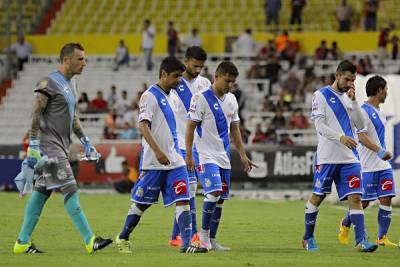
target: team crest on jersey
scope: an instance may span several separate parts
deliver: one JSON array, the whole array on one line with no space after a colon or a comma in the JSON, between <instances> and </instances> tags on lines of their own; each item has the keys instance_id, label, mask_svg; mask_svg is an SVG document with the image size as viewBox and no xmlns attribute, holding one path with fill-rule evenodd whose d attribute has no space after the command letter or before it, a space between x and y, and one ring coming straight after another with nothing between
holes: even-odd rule
<instances>
[{"instance_id":1,"label":"team crest on jersey","mask_svg":"<svg viewBox=\"0 0 400 267\"><path fill-rule=\"evenodd\" d=\"M135 195L138 197L143 197L144 193L144 192L143 188L139 186L136 191Z\"/></svg>"},{"instance_id":2,"label":"team crest on jersey","mask_svg":"<svg viewBox=\"0 0 400 267\"><path fill-rule=\"evenodd\" d=\"M207 178L206 177L205 182L206 187L210 187L211 185L211 180Z\"/></svg>"},{"instance_id":3,"label":"team crest on jersey","mask_svg":"<svg viewBox=\"0 0 400 267\"><path fill-rule=\"evenodd\" d=\"M187 186L185 181L183 180L178 180L173 183L173 187L176 195L183 195L187 193Z\"/></svg>"},{"instance_id":4,"label":"team crest on jersey","mask_svg":"<svg viewBox=\"0 0 400 267\"><path fill-rule=\"evenodd\" d=\"M381 190L384 191L388 191L392 190L393 186L393 183L391 179L385 178L381 180Z\"/></svg>"},{"instance_id":5,"label":"team crest on jersey","mask_svg":"<svg viewBox=\"0 0 400 267\"><path fill-rule=\"evenodd\" d=\"M347 179L348 181L348 185L350 189L360 188L360 177L355 175L351 176L350 175Z\"/></svg>"}]
</instances>

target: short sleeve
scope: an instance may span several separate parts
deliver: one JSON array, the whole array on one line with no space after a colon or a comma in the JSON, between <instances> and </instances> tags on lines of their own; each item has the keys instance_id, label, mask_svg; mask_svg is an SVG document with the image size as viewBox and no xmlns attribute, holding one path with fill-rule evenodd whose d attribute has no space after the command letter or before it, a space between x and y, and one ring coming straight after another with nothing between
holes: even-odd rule
<instances>
[{"instance_id":1,"label":"short sleeve","mask_svg":"<svg viewBox=\"0 0 400 267\"><path fill-rule=\"evenodd\" d=\"M150 93L146 92L141 96L139 103L139 111L138 122L140 122L144 120L151 122L153 118L157 103L153 96Z\"/></svg>"},{"instance_id":2,"label":"short sleeve","mask_svg":"<svg viewBox=\"0 0 400 267\"><path fill-rule=\"evenodd\" d=\"M234 106L235 108L232 119L232 122L236 122L240 121L240 119L238 111L239 109L237 101L235 97L233 95Z\"/></svg>"},{"instance_id":3,"label":"short sleeve","mask_svg":"<svg viewBox=\"0 0 400 267\"><path fill-rule=\"evenodd\" d=\"M56 95L56 91L48 79L49 78L43 78L37 83L35 87L34 92L38 92L43 94L50 98L52 98Z\"/></svg>"},{"instance_id":4,"label":"short sleeve","mask_svg":"<svg viewBox=\"0 0 400 267\"><path fill-rule=\"evenodd\" d=\"M318 91L313 94L312 106L311 115L311 119L314 120L319 117L325 118L326 114L325 113L325 102L322 95L321 95Z\"/></svg>"},{"instance_id":5,"label":"short sleeve","mask_svg":"<svg viewBox=\"0 0 400 267\"><path fill-rule=\"evenodd\" d=\"M188 119L194 121L198 122L202 121L204 116L205 110L204 101L201 99L203 99L200 93L197 93L192 97L190 107L188 113Z\"/></svg>"},{"instance_id":6,"label":"short sleeve","mask_svg":"<svg viewBox=\"0 0 400 267\"><path fill-rule=\"evenodd\" d=\"M364 109L361 109L362 118L364 122L365 127L361 129L357 129L357 133L363 133L367 132L371 122L367 113Z\"/></svg>"}]
</instances>

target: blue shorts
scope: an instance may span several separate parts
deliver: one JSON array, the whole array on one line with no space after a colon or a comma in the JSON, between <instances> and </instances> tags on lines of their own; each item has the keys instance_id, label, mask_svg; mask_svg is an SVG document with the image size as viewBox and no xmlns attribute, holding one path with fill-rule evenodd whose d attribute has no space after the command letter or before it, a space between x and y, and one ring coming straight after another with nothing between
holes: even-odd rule
<instances>
[{"instance_id":1,"label":"blue shorts","mask_svg":"<svg viewBox=\"0 0 400 267\"><path fill-rule=\"evenodd\" d=\"M370 201L375 200L382 197L389 197L387 196L395 197L395 191L394 178L393 173L391 168L386 170L379 171L373 172L362 172L362 179L363 191L362 200L366 201Z\"/></svg>"},{"instance_id":2,"label":"blue shorts","mask_svg":"<svg viewBox=\"0 0 400 267\"><path fill-rule=\"evenodd\" d=\"M314 172L313 193L317 195L325 195L331 193L331 188L333 180L335 183L339 198L339 200L346 200L348 195L357 194L362 195L361 172L361 165L358 163L351 163L349 164L328 164L316 165Z\"/></svg>"},{"instance_id":3,"label":"blue shorts","mask_svg":"<svg viewBox=\"0 0 400 267\"><path fill-rule=\"evenodd\" d=\"M164 206L168 206L178 201L189 201L188 176L186 166L182 166L171 170L141 170L138 180L133 188L131 192L131 200L134 202L144 204L154 204L158 202L160 192L162 192Z\"/></svg>"},{"instance_id":4,"label":"blue shorts","mask_svg":"<svg viewBox=\"0 0 400 267\"><path fill-rule=\"evenodd\" d=\"M191 171L187 170L188 172L188 180L189 184L197 184L198 180L197 178L198 176L197 168L199 165L199 156L198 152L194 149L193 150L193 157L195 164L195 171ZM186 150L181 149L181 153L184 159L186 158Z\"/></svg>"},{"instance_id":5,"label":"blue shorts","mask_svg":"<svg viewBox=\"0 0 400 267\"><path fill-rule=\"evenodd\" d=\"M200 181L204 190L204 195L214 192L218 191L222 192L221 199L225 200L229 199L229 193L231 173L231 169L225 169L221 168L217 165L212 163L207 163L209 164L199 165L197 169L198 171Z\"/></svg>"}]
</instances>

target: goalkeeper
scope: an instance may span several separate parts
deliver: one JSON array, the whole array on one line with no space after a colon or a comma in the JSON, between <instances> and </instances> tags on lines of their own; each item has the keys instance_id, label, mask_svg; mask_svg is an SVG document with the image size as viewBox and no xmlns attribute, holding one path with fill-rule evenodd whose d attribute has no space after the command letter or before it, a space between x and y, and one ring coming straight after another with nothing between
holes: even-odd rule
<instances>
[{"instance_id":1,"label":"goalkeeper","mask_svg":"<svg viewBox=\"0 0 400 267\"><path fill-rule=\"evenodd\" d=\"M86 252L90 254L109 245L113 241L109 239L104 239L99 236L95 236L80 205L77 185L68 160L68 149L71 142L71 131L79 138L84 146L86 158L91 158L97 154L88 137L85 136L76 112L76 83L73 76L81 73L86 64L83 47L77 43L69 43L62 48L60 54L60 68L38 82L34 91L34 97L32 118L27 155L27 163L32 169L40 159L42 155L57 159L57 163L49 165L43 169L43 174L36 181L33 192L26 206L23 223L13 250L14 254L29 253L43 253L31 242L31 235L39 219L43 207L54 189L60 190L64 198L64 206L73 223L83 238L86 248Z\"/></svg>"}]
</instances>

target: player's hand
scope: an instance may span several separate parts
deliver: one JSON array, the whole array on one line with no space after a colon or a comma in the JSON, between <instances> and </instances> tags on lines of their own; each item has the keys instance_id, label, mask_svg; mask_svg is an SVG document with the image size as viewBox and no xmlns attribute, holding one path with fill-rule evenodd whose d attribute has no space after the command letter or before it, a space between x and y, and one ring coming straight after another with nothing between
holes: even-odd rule
<instances>
[{"instance_id":1,"label":"player's hand","mask_svg":"<svg viewBox=\"0 0 400 267\"><path fill-rule=\"evenodd\" d=\"M159 150L161 151L156 151L155 154L157 159L160 164L165 165L169 165L170 163L169 159L168 158L163 151Z\"/></svg>"},{"instance_id":2,"label":"player's hand","mask_svg":"<svg viewBox=\"0 0 400 267\"><path fill-rule=\"evenodd\" d=\"M391 152L387 151L386 150L384 157L382 159L386 161L392 159L393 156Z\"/></svg>"},{"instance_id":3,"label":"player's hand","mask_svg":"<svg viewBox=\"0 0 400 267\"><path fill-rule=\"evenodd\" d=\"M258 166L251 161L247 156L245 156L241 158L241 160L244 166L244 170L247 172L250 172L251 171L253 167L258 168Z\"/></svg>"},{"instance_id":4,"label":"player's hand","mask_svg":"<svg viewBox=\"0 0 400 267\"><path fill-rule=\"evenodd\" d=\"M37 162L40 161L41 157L40 146L39 148L40 142L40 141L36 139L33 139L29 141L29 146L27 152L27 163L29 167L33 169Z\"/></svg>"},{"instance_id":5,"label":"player's hand","mask_svg":"<svg viewBox=\"0 0 400 267\"><path fill-rule=\"evenodd\" d=\"M348 96L352 101L356 100L355 95L356 97L355 92L355 88L353 87L351 88L347 91Z\"/></svg>"},{"instance_id":6,"label":"player's hand","mask_svg":"<svg viewBox=\"0 0 400 267\"><path fill-rule=\"evenodd\" d=\"M192 156L186 156L185 161L186 161L187 169L188 171L193 172L195 171L195 163Z\"/></svg>"},{"instance_id":7,"label":"player's hand","mask_svg":"<svg viewBox=\"0 0 400 267\"><path fill-rule=\"evenodd\" d=\"M357 147L358 143L353 138L346 136L345 137L344 135L340 137L340 142L350 149L355 149Z\"/></svg>"},{"instance_id":8,"label":"player's hand","mask_svg":"<svg viewBox=\"0 0 400 267\"><path fill-rule=\"evenodd\" d=\"M95 148L92 144L90 140L87 136L84 137L80 139L82 140L80 140L84 147L84 153L87 158L89 158L97 152Z\"/></svg>"}]
</instances>

